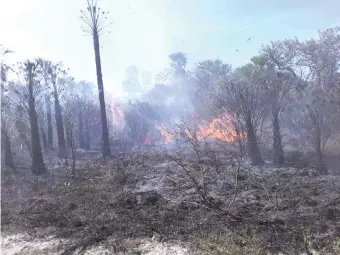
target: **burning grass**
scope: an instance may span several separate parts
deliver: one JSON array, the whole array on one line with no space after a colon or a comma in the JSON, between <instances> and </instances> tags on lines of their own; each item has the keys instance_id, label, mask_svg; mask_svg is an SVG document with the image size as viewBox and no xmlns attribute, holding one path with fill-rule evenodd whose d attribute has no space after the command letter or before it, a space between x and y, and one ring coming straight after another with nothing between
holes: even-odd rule
<instances>
[{"instance_id":1,"label":"burning grass","mask_svg":"<svg viewBox=\"0 0 340 255\"><path fill-rule=\"evenodd\" d=\"M94 251L108 251L114 254L177 254L259 254L283 252L285 254L295 254L305 252L319 252L319 254L339 254L340 227L339 222L339 193L340 187L339 176L332 174L320 176L312 169L278 168L267 166L256 168L244 163L238 177L237 193L229 209L229 204L235 193L235 171L230 159L220 151L215 151L214 157L221 163L217 172L213 161L205 159L198 162L190 150L184 160L186 167L193 167L198 164L213 171L206 171L205 185L210 197L220 202L221 210L207 206L201 198L195 186L181 167L164 153L153 151L122 155L110 160L104 165L94 158L86 162L86 155L82 155L82 160L78 163L75 178L71 174L71 170L60 165L49 166L52 175L37 179L27 174L22 168L16 176L7 174L2 177L2 235L4 252L22 254L38 254L44 250L54 254L95 254ZM239 221L224 212L228 208L229 212L241 219Z\"/></svg>"}]
</instances>

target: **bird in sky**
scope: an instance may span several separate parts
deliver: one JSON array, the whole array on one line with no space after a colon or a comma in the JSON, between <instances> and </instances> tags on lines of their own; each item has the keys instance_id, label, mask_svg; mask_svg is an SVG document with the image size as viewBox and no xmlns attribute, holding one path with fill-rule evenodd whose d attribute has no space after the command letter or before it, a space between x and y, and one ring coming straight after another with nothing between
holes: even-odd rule
<instances>
[{"instance_id":1,"label":"bird in sky","mask_svg":"<svg viewBox=\"0 0 340 255\"><path fill-rule=\"evenodd\" d=\"M247 42L251 40L253 38L249 37L251 38L248 38Z\"/></svg>"}]
</instances>

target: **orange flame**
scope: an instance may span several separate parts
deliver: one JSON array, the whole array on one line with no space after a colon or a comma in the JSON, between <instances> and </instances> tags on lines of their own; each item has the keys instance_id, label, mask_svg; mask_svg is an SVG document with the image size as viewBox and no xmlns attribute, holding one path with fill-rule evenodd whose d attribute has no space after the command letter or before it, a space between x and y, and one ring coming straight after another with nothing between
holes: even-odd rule
<instances>
[{"instance_id":1,"label":"orange flame","mask_svg":"<svg viewBox=\"0 0 340 255\"><path fill-rule=\"evenodd\" d=\"M222 141L229 142L234 142L238 140L239 138L243 139L246 138L246 134L242 132L241 137L239 137L235 130L231 121L231 117L226 114L224 114L214 119L206 126L199 125L199 129L201 133L201 139L206 138L210 138Z\"/></svg>"},{"instance_id":2,"label":"orange flame","mask_svg":"<svg viewBox=\"0 0 340 255\"><path fill-rule=\"evenodd\" d=\"M163 139L163 143L166 144L168 144L173 140L174 136L174 135L169 133L166 129L163 124L159 124L161 125L155 125L156 129L158 129L159 130L161 134Z\"/></svg>"}]
</instances>

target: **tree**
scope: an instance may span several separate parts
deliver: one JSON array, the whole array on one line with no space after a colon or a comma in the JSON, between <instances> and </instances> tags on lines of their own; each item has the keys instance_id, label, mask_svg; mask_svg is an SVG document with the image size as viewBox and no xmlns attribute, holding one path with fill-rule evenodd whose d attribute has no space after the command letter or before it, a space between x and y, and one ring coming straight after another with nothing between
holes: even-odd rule
<instances>
[{"instance_id":1,"label":"tree","mask_svg":"<svg viewBox=\"0 0 340 255\"><path fill-rule=\"evenodd\" d=\"M9 125L12 119L11 116L12 115L11 110L11 106L10 101L8 95L7 77L8 70L11 68L1 61L1 74L0 78L1 84L1 141L2 151L4 154L4 165L15 169L12 153L10 136L9 135L10 129ZM2 45L0 45L2 59L7 54L12 52Z\"/></svg>"},{"instance_id":2,"label":"tree","mask_svg":"<svg viewBox=\"0 0 340 255\"><path fill-rule=\"evenodd\" d=\"M77 136L76 121L77 109L79 105L79 101L78 98L75 98L71 95L66 99L65 122L66 135L67 147L66 151L65 164L67 164L68 154L68 150L70 150L71 154L72 164L71 168L72 170L72 174L75 175L76 163L76 150L78 145L77 140Z\"/></svg>"},{"instance_id":3,"label":"tree","mask_svg":"<svg viewBox=\"0 0 340 255\"><path fill-rule=\"evenodd\" d=\"M62 63L58 63L51 66L49 70L49 73L51 81L53 87L53 91L55 114L57 132L58 142L58 157L60 158L64 158L65 156L66 150L66 146L64 130L62 111L62 108L60 103L60 99L59 99L61 91L66 82L66 77L65 79L66 71L61 69L62 67Z\"/></svg>"},{"instance_id":4,"label":"tree","mask_svg":"<svg viewBox=\"0 0 340 255\"><path fill-rule=\"evenodd\" d=\"M277 54L278 50L274 44L263 49L260 55L252 58L252 62L259 68L260 82L263 88L268 94L268 103L270 107L271 111L270 110L271 117L273 136L273 147L272 160L274 165L280 165L284 164L284 156L282 142L282 138L280 124L280 116L286 104L291 93L290 93L294 83L296 82L296 79L290 72L277 70L274 63L270 61L270 55L274 53Z\"/></svg>"},{"instance_id":5,"label":"tree","mask_svg":"<svg viewBox=\"0 0 340 255\"><path fill-rule=\"evenodd\" d=\"M332 91L338 81L338 71L340 60L340 27L335 28L329 29L323 31L319 31L319 37L317 40L313 39L302 42L296 40L286 40L276 44L281 47L278 54L273 53L269 55L272 61L279 70L285 70L290 72L296 79L295 87L298 93L300 102L304 105L303 115L309 119L309 123L304 126L309 127L307 131L310 142L317 156L317 166L320 171L326 173L327 169L324 159L324 151L334 131L338 128L336 124L339 120L339 116L337 108L330 102Z\"/></svg>"},{"instance_id":6,"label":"tree","mask_svg":"<svg viewBox=\"0 0 340 255\"><path fill-rule=\"evenodd\" d=\"M83 29L83 31L92 35L94 47L95 56L95 60L97 75L97 79L99 98L101 112L102 134L102 153L104 158L111 155L109 140L109 136L107 120L105 102L103 82L102 75L100 54L100 50L99 37L101 33L107 25L104 23L107 18L105 15L108 13L103 11L97 6L97 1L93 1L87 0L87 7L86 11L82 10L81 12L82 16L80 18L84 21L86 28Z\"/></svg>"},{"instance_id":7,"label":"tree","mask_svg":"<svg viewBox=\"0 0 340 255\"><path fill-rule=\"evenodd\" d=\"M79 146L81 149L85 149L85 143L84 126L84 120L83 116L85 105L82 98L78 97L77 96L74 100L76 101L77 105L78 106L76 111L78 111L78 128Z\"/></svg>"},{"instance_id":8,"label":"tree","mask_svg":"<svg viewBox=\"0 0 340 255\"><path fill-rule=\"evenodd\" d=\"M47 123L47 140L48 148L49 150L53 150L53 131L52 120L51 99L51 93L49 87L50 82L51 84L51 79L50 74L53 64L51 61L40 59L40 64L42 67L42 73L45 85L47 88L45 96L46 111Z\"/></svg>"},{"instance_id":9,"label":"tree","mask_svg":"<svg viewBox=\"0 0 340 255\"><path fill-rule=\"evenodd\" d=\"M42 106L42 102L41 98L44 91L45 87L41 85L39 80L41 71L41 67L38 60L32 61L29 60L19 65L19 72L23 75L24 79L24 83L19 89L15 89L15 92L18 97L18 104L22 107L27 111L29 117L31 136L31 149L32 161L31 170L34 175L40 175L46 172L46 168L44 163L41 144L40 141L38 121L38 112Z\"/></svg>"},{"instance_id":10,"label":"tree","mask_svg":"<svg viewBox=\"0 0 340 255\"><path fill-rule=\"evenodd\" d=\"M186 54L185 54L181 52L177 52L170 54L169 57L171 61L171 67L174 68L176 76L181 77L185 76L186 73L185 68L187 63L187 59Z\"/></svg>"},{"instance_id":11,"label":"tree","mask_svg":"<svg viewBox=\"0 0 340 255\"><path fill-rule=\"evenodd\" d=\"M216 117L216 115L221 114L220 109L216 109L216 108L211 100L213 91L217 81L222 79L226 79L231 73L231 66L225 64L220 60L205 60L196 64L193 70L189 72L190 79L192 84L193 88L190 94L192 98L191 99L195 107L196 111L201 113L201 116L206 117ZM213 109L210 107L206 107L210 105Z\"/></svg>"},{"instance_id":12,"label":"tree","mask_svg":"<svg viewBox=\"0 0 340 255\"><path fill-rule=\"evenodd\" d=\"M265 94L260 84L259 74L260 70L252 63L235 70L232 76L227 79L222 79L219 83L219 87L216 96L217 104L229 114L234 115L242 122L242 126L246 126L248 147L248 152L253 165L260 165L264 163L260 153L257 136L257 130L263 118L268 106L267 102L265 100Z\"/></svg>"}]
</instances>

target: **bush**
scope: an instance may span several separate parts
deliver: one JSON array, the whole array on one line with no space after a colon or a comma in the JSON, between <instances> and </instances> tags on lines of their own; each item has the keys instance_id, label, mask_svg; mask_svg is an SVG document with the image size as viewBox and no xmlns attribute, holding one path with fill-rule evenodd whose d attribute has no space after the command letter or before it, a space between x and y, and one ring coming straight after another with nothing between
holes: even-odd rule
<instances>
[{"instance_id":1,"label":"bush","mask_svg":"<svg viewBox=\"0 0 340 255\"><path fill-rule=\"evenodd\" d=\"M304 153L300 151L294 150L295 151L290 151L286 153L285 158L287 164L292 166L302 168L311 166L311 161L308 156Z\"/></svg>"}]
</instances>

